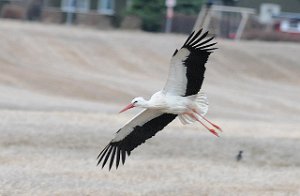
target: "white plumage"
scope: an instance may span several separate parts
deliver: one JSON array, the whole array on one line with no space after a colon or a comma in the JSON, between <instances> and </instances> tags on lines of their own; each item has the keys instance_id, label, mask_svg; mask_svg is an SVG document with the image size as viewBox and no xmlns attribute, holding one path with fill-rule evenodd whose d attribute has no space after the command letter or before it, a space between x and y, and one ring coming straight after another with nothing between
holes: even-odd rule
<instances>
[{"instance_id":1,"label":"white plumage","mask_svg":"<svg viewBox=\"0 0 300 196\"><path fill-rule=\"evenodd\" d=\"M180 95L184 94L186 90L187 78L185 75L186 71L186 67L182 65L183 61L187 58L190 53L186 48L183 48L178 51L176 55L172 57L170 65L169 73L167 81L165 86L163 90L164 93L169 94L176 95Z\"/></svg>"}]
</instances>

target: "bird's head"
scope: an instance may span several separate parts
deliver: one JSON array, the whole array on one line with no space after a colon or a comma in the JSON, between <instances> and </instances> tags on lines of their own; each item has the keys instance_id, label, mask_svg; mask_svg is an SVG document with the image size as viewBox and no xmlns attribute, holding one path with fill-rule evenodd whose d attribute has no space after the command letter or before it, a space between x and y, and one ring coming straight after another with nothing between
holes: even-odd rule
<instances>
[{"instance_id":1,"label":"bird's head","mask_svg":"<svg viewBox=\"0 0 300 196\"><path fill-rule=\"evenodd\" d=\"M125 111L134 107L145 107L147 103L147 101L142 97L137 97L133 99L129 105L128 105L123 109L118 113L126 112Z\"/></svg>"}]
</instances>

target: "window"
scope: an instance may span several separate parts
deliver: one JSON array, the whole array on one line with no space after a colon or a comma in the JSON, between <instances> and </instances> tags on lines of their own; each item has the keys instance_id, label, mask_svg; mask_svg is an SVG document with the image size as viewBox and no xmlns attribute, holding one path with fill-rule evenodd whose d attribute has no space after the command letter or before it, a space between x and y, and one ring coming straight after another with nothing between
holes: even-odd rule
<instances>
[{"instance_id":1,"label":"window","mask_svg":"<svg viewBox=\"0 0 300 196\"><path fill-rule=\"evenodd\" d=\"M90 0L62 0L61 5L61 9L66 12L88 12L89 10L90 4Z\"/></svg>"},{"instance_id":2,"label":"window","mask_svg":"<svg viewBox=\"0 0 300 196\"><path fill-rule=\"evenodd\" d=\"M77 10L80 12L88 12L90 7L90 0L77 0Z\"/></svg>"},{"instance_id":3,"label":"window","mask_svg":"<svg viewBox=\"0 0 300 196\"><path fill-rule=\"evenodd\" d=\"M98 0L98 12L100 12L102 14L109 15L113 15L114 13L115 1L113 0Z\"/></svg>"},{"instance_id":4,"label":"window","mask_svg":"<svg viewBox=\"0 0 300 196\"><path fill-rule=\"evenodd\" d=\"M283 32L295 33L299 33L300 31L300 21L294 20L290 20L286 19L282 21L281 20L280 29Z\"/></svg>"},{"instance_id":5,"label":"window","mask_svg":"<svg viewBox=\"0 0 300 196\"><path fill-rule=\"evenodd\" d=\"M291 27L289 28L295 28L295 30L298 26L298 21L296 20L290 20L289 26Z\"/></svg>"}]
</instances>

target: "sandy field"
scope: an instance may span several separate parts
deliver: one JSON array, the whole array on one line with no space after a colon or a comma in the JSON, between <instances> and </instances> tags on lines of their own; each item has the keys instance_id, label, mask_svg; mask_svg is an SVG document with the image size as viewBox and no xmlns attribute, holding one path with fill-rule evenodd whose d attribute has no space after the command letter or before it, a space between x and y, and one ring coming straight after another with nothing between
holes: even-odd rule
<instances>
[{"instance_id":1,"label":"sandy field","mask_svg":"<svg viewBox=\"0 0 300 196\"><path fill-rule=\"evenodd\" d=\"M96 167L96 157L113 137L114 133L139 110L135 110L122 114L117 114L120 109L137 96L148 98L154 92L162 88L166 80L170 57L176 48L180 48L188 35L170 34L156 34L134 31L104 31L79 27L70 27L0 20L0 195L117 195L206 195L221 196L228 195L289 196L300 195L300 87L300 45L295 43L246 41L237 42L217 39L219 48L209 59L203 90L208 94L210 105L207 117L222 127L224 131L219 138L212 135L199 124L184 126L177 120L137 149L132 152L125 165L110 171ZM240 149L244 151L243 158L239 163L235 158Z\"/></svg>"}]
</instances>

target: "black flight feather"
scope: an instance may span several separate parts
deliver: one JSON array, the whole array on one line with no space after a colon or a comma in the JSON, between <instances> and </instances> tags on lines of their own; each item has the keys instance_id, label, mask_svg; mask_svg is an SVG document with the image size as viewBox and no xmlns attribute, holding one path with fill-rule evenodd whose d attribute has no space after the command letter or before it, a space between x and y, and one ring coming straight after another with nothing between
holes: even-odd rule
<instances>
[{"instance_id":1,"label":"black flight feather","mask_svg":"<svg viewBox=\"0 0 300 196\"><path fill-rule=\"evenodd\" d=\"M120 160L120 155L121 157L120 151L121 151L119 147L117 147L117 151L116 164L116 170L118 168Z\"/></svg>"},{"instance_id":2,"label":"black flight feather","mask_svg":"<svg viewBox=\"0 0 300 196\"><path fill-rule=\"evenodd\" d=\"M124 165L126 158L126 153L123 149L122 151L122 164Z\"/></svg>"},{"instance_id":3,"label":"black flight feather","mask_svg":"<svg viewBox=\"0 0 300 196\"><path fill-rule=\"evenodd\" d=\"M106 163L113 148L113 146L110 146L110 147L106 154L105 158L103 162L102 167L103 168Z\"/></svg>"},{"instance_id":4,"label":"black flight feather","mask_svg":"<svg viewBox=\"0 0 300 196\"><path fill-rule=\"evenodd\" d=\"M187 44L192 37L195 32L194 30L189 36L184 44L185 46ZM202 32L202 29L201 30Z\"/></svg>"},{"instance_id":5,"label":"black flight feather","mask_svg":"<svg viewBox=\"0 0 300 196\"><path fill-rule=\"evenodd\" d=\"M211 54L212 50L217 49L215 48L209 48L209 47L214 45L217 43L209 43L215 38L213 37L212 37L205 39L208 35L208 31L207 31L201 35L202 31L202 29L191 37L193 38L188 38L188 39L182 47L187 49L191 52L183 62L183 65L187 68L186 71L187 85L185 89L185 93L181 96L186 96L195 95L200 91L204 78L204 74L206 69L205 66L206 63L210 54Z\"/></svg>"},{"instance_id":6,"label":"black flight feather","mask_svg":"<svg viewBox=\"0 0 300 196\"><path fill-rule=\"evenodd\" d=\"M206 49L211 46L213 46L218 43L215 43L217 42L213 43L197 48L198 49Z\"/></svg>"},{"instance_id":7,"label":"black flight feather","mask_svg":"<svg viewBox=\"0 0 300 196\"><path fill-rule=\"evenodd\" d=\"M173 54L172 56L175 56L177 54L178 50L179 49L176 49Z\"/></svg>"},{"instance_id":8,"label":"black flight feather","mask_svg":"<svg viewBox=\"0 0 300 196\"><path fill-rule=\"evenodd\" d=\"M104 159L102 166L102 168L104 167L110 155L112 156L110 160L109 168L111 168L113 164L115 153L115 149L118 148L117 155L116 167L118 167L119 163L120 155L121 153L122 162L124 165L126 158L126 153L128 157L129 156L130 156L132 150L136 148L138 146L143 143L148 139L155 135L157 132L161 130L172 121L176 118L177 115L173 114L169 114L165 113L158 116L152 119L149 119L149 121L142 125L133 127L133 130L125 137L122 140L114 142L115 141L111 141L109 145L110 147L103 151L99 161L98 164Z\"/></svg>"},{"instance_id":9,"label":"black flight feather","mask_svg":"<svg viewBox=\"0 0 300 196\"><path fill-rule=\"evenodd\" d=\"M113 149L111 157L109 166L109 170L110 170L113 164L115 156L116 148L118 147L114 146Z\"/></svg>"},{"instance_id":10,"label":"black flight feather","mask_svg":"<svg viewBox=\"0 0 300 196\"><path fill-rule=\"evenodd\" d=\"M202 46L207 43L213 39L214 39L214 37L210 37L210 38L202 42L197 44L198 45L193 46L196 48L200 46Z\"/></svg>"},{"instance_id":11,"label":"black flight feather","mask_svg":"<svg viewBox=\"0 0 300 196\"><path fill-rule=\"evenodd\" d=\"M98 161L97 165L99 165L99 164L102 160L105 155L109 147L111 147L109 145L106 146L105 149L101 152L98 157L100 157L99 161ZM100 155L102 156L100 157ZM102 155L101 154L102 154Z\"/></svg>"},{"instance_id":12,"label":"black flight feather","mask_svg":"<svg viewBox=\"0 0 300 196\"><path fill-rule=\"evenodd\" d=\"M200 38L198 39L197 39L200 34L201 34L202 30L202 29L196 33L193 37L187 44L189 45L193 45L194 42L198 42Z\"/></svg>"}]
</instances>

